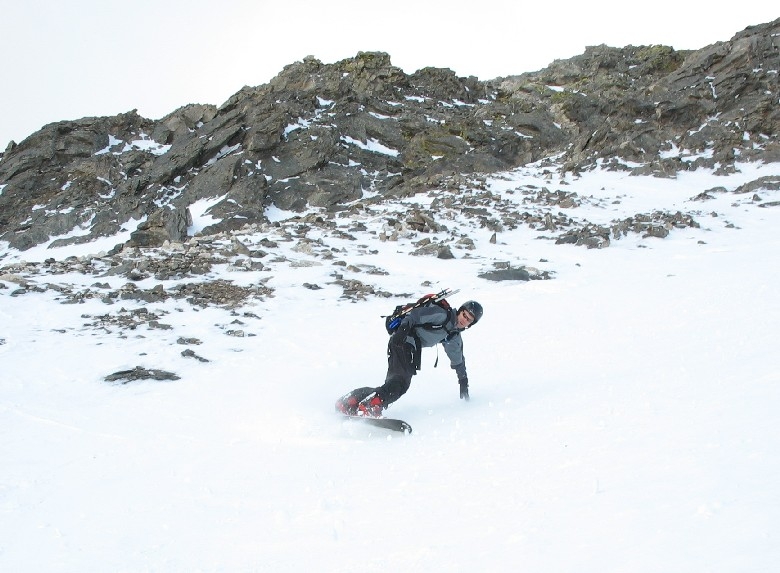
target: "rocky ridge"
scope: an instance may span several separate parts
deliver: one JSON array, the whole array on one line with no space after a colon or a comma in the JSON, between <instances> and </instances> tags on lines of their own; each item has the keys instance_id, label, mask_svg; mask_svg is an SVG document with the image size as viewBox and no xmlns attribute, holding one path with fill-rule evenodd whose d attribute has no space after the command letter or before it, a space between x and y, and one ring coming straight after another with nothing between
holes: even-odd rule
<instances>
[{"instance_id":1,"label":"rocky ridge","mask_svg":"<svg viewBox=\"0 0 780 573\"><path fill-rule=\"evenodd\" d=\"M366 53L329 65L311 57L288 66L267 85L243 88L220 107L189 104L154 122L133 111L115 116L53 123L18 144L11 142L0 160L0 239L20 251L50 241L52 246L82 243L131 229L130 246L147 247L188 240L192 206L208 198L214 224L200 232L205 236L265 223L268 207L301 213L312 206L339 213L359 201L369 205L438 188L457 195L472 175L502 171L553 156L567 172L578 172L599 166L670 178L682 170L711 167L727 174L737 161L778 160L780 118L777 102L778 87L780 19L739 32L732 39L695 51L676 51L666 46L589 47L583 55L554 62L543 70L486 81L459 77L447 69L426 68L409 75L392 65L387 53Z\"/></svg>"}]
</instances>

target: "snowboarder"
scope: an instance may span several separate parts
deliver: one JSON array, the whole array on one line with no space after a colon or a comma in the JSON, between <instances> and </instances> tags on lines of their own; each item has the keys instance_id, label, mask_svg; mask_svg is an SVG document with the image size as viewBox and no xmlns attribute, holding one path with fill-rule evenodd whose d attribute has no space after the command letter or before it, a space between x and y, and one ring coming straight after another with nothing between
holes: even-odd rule
<instances>
[{"instance_id":1,"label":"snowboarder","mask_svg":"<svg viewBox=\"0 0 780 573\"><path fill-rule=\"evenodd\" d=\"M432 347L439 343L442 344L458 379L461 399L469 400L468 380L463 351L462 332L477 323L483 315L483 307L477 301L467 301L457 309L446 309L435 304L414 308L406 314L397 329L391 336L388 343L388 368L384 384L378 388L366 387L358 388L340 398L336 403L336 410L346 415L376 417L381 416L384 409L397 400L409 389L412 377L420 368L421 351L423 347Z\"/></svg>"}]
</instances>

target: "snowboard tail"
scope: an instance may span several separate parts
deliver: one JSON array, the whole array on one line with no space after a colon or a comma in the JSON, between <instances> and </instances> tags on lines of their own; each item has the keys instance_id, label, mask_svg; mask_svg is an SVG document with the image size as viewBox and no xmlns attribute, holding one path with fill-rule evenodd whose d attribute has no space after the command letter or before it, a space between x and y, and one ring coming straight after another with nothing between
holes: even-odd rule
<instances>
[{"instance_id":1,"label":"snowboard tail","mask_svg":"<svg viewBox=\"0 0 780 573\"><path fill-rule=\"evenodd\" d=\"M356 416L345 414L341 414L347 419L362 422L373 426L387 429L407 434L412 434L412 429L411 425L404 421L399 419L387 418L382 417L378 418L363 416Z\"/></svg>"}]
</instances>

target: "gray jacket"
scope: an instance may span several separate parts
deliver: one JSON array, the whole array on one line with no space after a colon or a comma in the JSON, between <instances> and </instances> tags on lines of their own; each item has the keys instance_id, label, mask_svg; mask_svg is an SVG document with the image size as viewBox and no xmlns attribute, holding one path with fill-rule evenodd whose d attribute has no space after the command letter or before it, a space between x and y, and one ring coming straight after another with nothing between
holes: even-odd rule
<instances>
[{"instance_id":1,"label":"gray jacket","mask_svg":"<svg viewBox=\"0 0 780 573\"><path fill-rule=\"evenodd\" d=\"M416 349L418 340L422 347L432 347L439 343L443 346L453 368L456 372L459 379L466 378L467 375L463 350L463 343L461 335L462 329L457 328L457 310L451 308L449 312L437 305L432 305L416 308L409 312L404 318L399 326L399 329L409 328L409 333L405 341Z\"/></svg>"}]
</instances>

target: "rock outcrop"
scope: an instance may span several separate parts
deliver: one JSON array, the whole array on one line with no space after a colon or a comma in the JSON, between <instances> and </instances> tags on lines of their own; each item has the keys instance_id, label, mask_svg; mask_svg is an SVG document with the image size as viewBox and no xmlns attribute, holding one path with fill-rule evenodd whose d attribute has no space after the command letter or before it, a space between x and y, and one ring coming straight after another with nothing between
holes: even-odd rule
<instances>
[{"instance_id":1,"label":"rock outcrop","mask_svg":"<svg viewBox=\"0 0 780 573\"><path fill-rule=\"evenodd\" d=\"M581 56L557 61L540 71L486 81L459 77L448 69L426 68L410 75L393 66L387 53L366 53L329 65L311 57L289 65L267 85L243 88L220 107L189 104L154 122L132 111L113 117L91 118L50 124L18 144L10 144L0 160L0 239L21 250L52 241L58 245L84 242L130 230L130 246L156 246L192 235L192 210L206 210L214 222L202 231L211 235L265 222L269 206L298 213L313 205L337 212L358 200L368 203L430 189L459 189L465 175L503 170L556 155L570 171L583 171L597 165L671 178L678 171L707 166L728 173L737 161L780 160L778 95L780 62L780 19L739 32L730 40L695 51L676 51L666 46L590 47Z\"/></svg>"}]
</instances>

